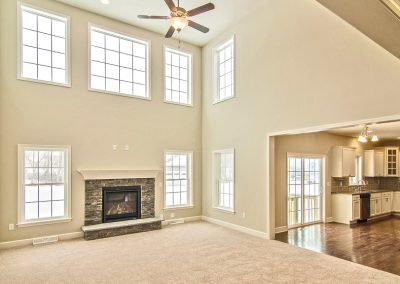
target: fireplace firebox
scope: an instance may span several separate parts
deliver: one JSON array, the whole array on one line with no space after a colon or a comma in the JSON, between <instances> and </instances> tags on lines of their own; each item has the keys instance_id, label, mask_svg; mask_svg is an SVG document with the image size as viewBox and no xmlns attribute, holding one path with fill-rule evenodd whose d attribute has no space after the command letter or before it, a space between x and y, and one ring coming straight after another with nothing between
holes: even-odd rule
<instances>
[{"instance_id":1,"label":"fireplace firebox","mask_svg":"<svg viewBox=\"0 0 400 284\"><path fill-rule=\"evenodd\" d=\"M141 219L141 186L114 186L112 187L103 187L103 210L102 219L103 223L133 219Z\"/></svg>"}]
</instances>

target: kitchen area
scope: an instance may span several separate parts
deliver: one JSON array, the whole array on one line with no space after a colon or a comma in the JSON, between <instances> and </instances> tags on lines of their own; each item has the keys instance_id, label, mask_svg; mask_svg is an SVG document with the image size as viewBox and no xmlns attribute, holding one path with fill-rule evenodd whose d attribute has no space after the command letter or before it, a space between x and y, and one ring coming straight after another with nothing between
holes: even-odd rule
<instances>
[{"instance_id":1,"label":"kitchen area","mask_svg":"<svg viewBox=\"0 0 400 284\"><path fill-rule=\"evenodd\" d=\"M387 121L389 122L364 124L300 134L274 136L275 232L276 240L350 261L400 275L400 202L400 121Z\"/></svg>"}]
</instances>

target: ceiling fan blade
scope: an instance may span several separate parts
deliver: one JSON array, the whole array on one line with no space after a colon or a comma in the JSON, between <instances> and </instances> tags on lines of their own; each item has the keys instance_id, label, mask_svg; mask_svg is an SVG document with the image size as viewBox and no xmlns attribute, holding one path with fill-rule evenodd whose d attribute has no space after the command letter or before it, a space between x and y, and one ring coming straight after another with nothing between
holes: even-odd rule
<instances>
[{"instance_id":1,"label":"ceiling fan blade","mask_svg":"<svg viewBox=\"0 0 400 284\"><path fill-rule=\"evenodd\" d=\"M143 19L169 19L169 16L159 16L143 15L138 15L138 18Z\"/></svg>"},{"instance_id":2,"label":"ceiling fan blade","mask_svg":"<svg viewBox=\"0 0 400 284\"><path fill-rule=\"evenodd\" d=\"M213 3L209 3L207 4L206 4L191 10L187 12L187 15L190 16L194 16L211 10L215 9L215 5Z\"/></svg>"},{"instance_id":3,"label":"ceiling fan blade","mask_svg":"<svg viewBox=\"0 0 400 284\"><path fill-rule=\"evenodd\" d=\"M175 28L172 26L171 26L165 36L167 38L171 38L175 31Z\"/></svg>"},{"instance_id":4,"label":"ceiling fan blade","mask_svg":"<svg viewBox=\"0 0 400 284\"><path fill-rule=\"evenodd\" d=\"M204 33L207 33L209 30L210 29L206 27L190 20L188 22L188 26L189 26L200 31Z\"/></svg>"},{"instance_id":5,"label":"ceiling fan blade","mask_svg":"<svg viewBox=\"0 0 400 284\"><path fill-rule=\"evenodd\" d=\"M173 0L164 0L167 5L171 11L176 11L177 9L177 8L174 3Z\"/></svg>"}]
</instances>

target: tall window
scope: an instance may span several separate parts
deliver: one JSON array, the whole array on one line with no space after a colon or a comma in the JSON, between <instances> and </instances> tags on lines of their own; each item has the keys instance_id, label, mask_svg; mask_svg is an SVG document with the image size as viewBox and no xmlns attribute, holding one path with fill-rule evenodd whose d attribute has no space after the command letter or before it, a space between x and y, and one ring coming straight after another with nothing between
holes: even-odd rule
<instances>
[{"instance_id":1,"label":"tall window","mask_svg":"<svg viewBox=\"0 0 400 284\"><path fill-rule=\"evenodd\" d=\"M191 66L192 54L186 53L169 48L165 48L165 101L179 104L188 105L192 105L191 78Z\"/></svg>"},{"instance_id":2,"label":"tall window","mask_svg":"<svg viewBox=\"0 0 400 284\"><path fill-rule=\"evenodd\" d=\"M20 28L19 32L20 46L19 78L37 81L48 82L56 84L69 85L68 46L68 18L59 16L51 13L29 7L24 5L20 5Z\"/></svg>"},{"instance_id":3,"label":"tall window","mask_svg":"<svg viewBox=\"0 0 400 284\"><path fill-rule=\"evenodd\" d=\"M20 197L19 224L32 223L47 220L53 220L69 218L70 214L69 196L70 190L70 181L69 176L70 172L69 165L69 147L43 146L39 146L19 145L20 189L19 193Z\"/></svg>"},{"instance_id":4,"label":"tall window","mask_svg":"<svg viewBox=\"0 0 400 284\"><path fill-rule=\"evenodd\" d=\"M234 150L223 150L214 152L214 164L215 188L217 200L216 201L216 207L222 209L229 211L234 211Z\"/></svg>"},{"instance_id":5,"label":"tall window","mask_svg":"<svg viewBox=\"0 0 400 284\"><path fill-rule=\"evenodd\" d=\"M235 67L234 60L234 38L231 39L215 49L215 55L214 59L215 61L216 85L216 89L215 93L214 102L215 103L234 97L234 65Z\"/></svg>"},{"instance_id":6,"label":"tall window","mask_svg":"<svg viewBox=\"0 0 400 284\"><path fill-rule=\"evenodd\" d=\"M166 151L165 154L165 208L178 207L192 206L192 152L172 151Z\"/></svg>"},{"instance_id":7,"label":"tall window","mask_svg":"<svg viewBox=\"0 0 400 284\"><path fill-rule=\"evenodd\" d=\"M148 42L140 40L95 27L91 25L90 32L90 89L100 91L142 98L149 98L149 46Z\"/></svg>"}]
</instances>

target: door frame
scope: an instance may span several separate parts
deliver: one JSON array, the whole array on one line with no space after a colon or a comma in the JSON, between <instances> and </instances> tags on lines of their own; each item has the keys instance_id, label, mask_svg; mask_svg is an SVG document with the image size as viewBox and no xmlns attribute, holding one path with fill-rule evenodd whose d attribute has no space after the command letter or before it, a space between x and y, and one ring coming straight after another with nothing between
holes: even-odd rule
<instances>
[{"instance_id":1,"label":"door frame","mask_svg":"<svg viewBox=\"0 0 400 284\"><path fill-rule=\"evenodd\" d=\"M289 229L296 228L321 223L325 221L326 211L326 166L327 154L309 154L303 153L287 152L286 157L286 211L287 217L286 215L287 227ZM288 179L289 165L288 161L290 157L296 157L304 159L305 158L316 158L321 159L321 184L320 215L320 220L318 221L308 223L304 224L303 221L304 214L303 210L304 206L304 200L303 198L302 211L302 223L297 225L289 225L289 221L288 202L287 203L288 195ZM302 198L303 196L303 190L302 192Z\"/></svg>"}]
</instances>

